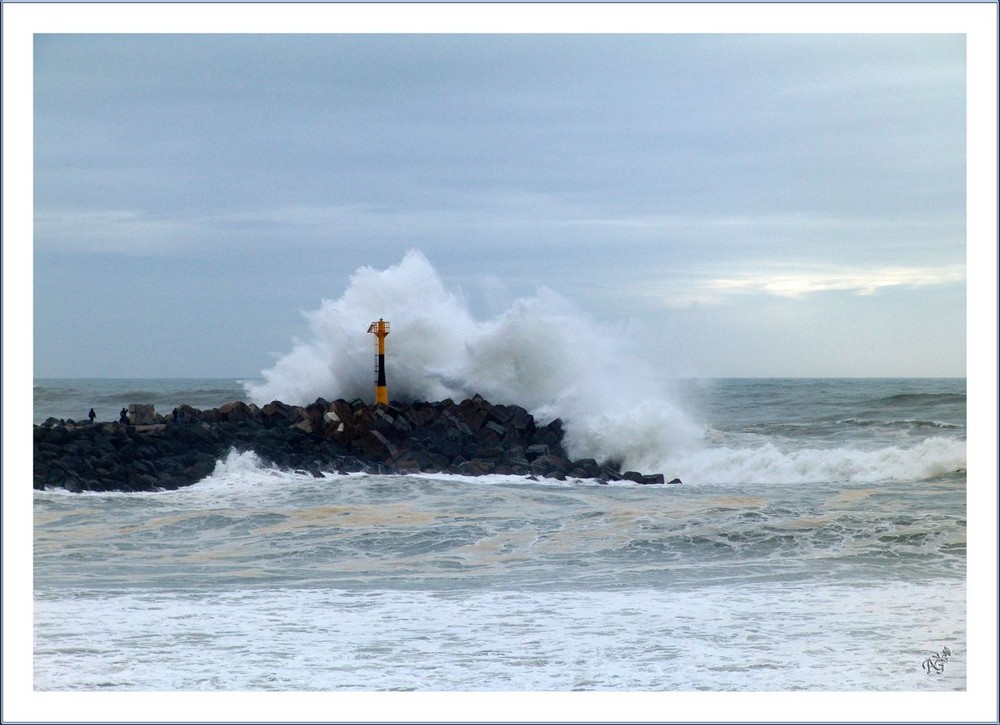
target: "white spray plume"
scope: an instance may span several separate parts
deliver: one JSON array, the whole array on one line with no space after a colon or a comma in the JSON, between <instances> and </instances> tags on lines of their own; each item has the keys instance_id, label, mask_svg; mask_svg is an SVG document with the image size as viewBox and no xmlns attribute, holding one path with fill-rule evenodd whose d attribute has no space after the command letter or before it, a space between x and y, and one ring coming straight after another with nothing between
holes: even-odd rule
<instances>
[{"instance_id":1,"label":"white spray plume","mask_svg":"<svg viewBox=\"0 0 1000 725\"><path fill-rule=\"evenodd\" d=\"M650 364L638 355L639 339L586 319L569 301L544 287L531 297L519 299L507 311L488 321L474 320L461 297L446 290L438 274L423 254L411 249L398 265L379 271L366 266L355 271L344 294L335 301L323 300L319 309L306 314L311 333L310 339L295 342L293 349L263 374L263 382L246 384L249 398L260 405L273 400L302 405L319 398L373 399L374 336L365 333L370 323L381 318L392 324L385 348L389 398L402 401L454 399L458 401L478 393L492 403L515 404L527 408L541 424L559 416L563 420L568 454L574 458L618 459L627 467L651 471L668 451L690 448L703 434L666 396L664 384Z\"/></svg>"}]
</instances>

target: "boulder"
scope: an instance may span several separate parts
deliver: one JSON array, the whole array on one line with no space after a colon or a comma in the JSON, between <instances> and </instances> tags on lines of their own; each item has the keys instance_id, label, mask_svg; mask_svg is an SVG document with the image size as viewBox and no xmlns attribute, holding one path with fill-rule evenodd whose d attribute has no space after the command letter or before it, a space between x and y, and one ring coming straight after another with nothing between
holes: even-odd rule
<instances>
[{"instance_id":1,"label":"boulder","mask_svg":"<svg viewBox=\"0 0 1000 725\"><path fill-rule=\"evenodd\" d=\"M542 444L547 445L553 448L560 445L563 437L562 419L557 418L541 428L536 428L533 438L535 444Z\"/></svg>"},{"instance_id":2,"label":"boulder","mask_svg":"<svg viewBox=\"0 0 1000 725\"><path fill-rule=\"evenodd\" d=\"M370 437L364 444L363 449L367 457L379 461L386 461L395 458L398 453L397 447L382 433L376 430L370 430Z\"/></svg>"},{"instance_id":3,"label":"boulder","mask_svg":"<svg viewBox=\"0 0 1000 725\"><path fill-rule=\"evenodd\" d=\"M601 468L597 463L595 459L580 459L575 461L571 464L576 471L580 471L581 473L572 475L581 478L591 478L595 479L601 477Z\"/></svg>"},{"instance_id":4,"label":"boulder","mask_svg":"<svg viewBox=\"0 0 1000 725\"><path fill-rule=\"evenodd\" d=\"M465 421L460 419L454 414L446 410L443 414L446 424L455 429L465 436L470 436L474 433Z\"/></svg>"},{"instance_id":5,"label":"boulder","mask_svg":"<svg viewBox=\"0 0 1000 725\"><path fill-rule=\"evenodd\" d=\"M514 414L514 410L506 405L497 405L489 407L488 411L488 417L489 421L496 422L504 426L510 421Z\"/></svg>"},{"instance_id":6,"label":"boulder","mask_svg":"<svg viewBox=\"0 0 1000 725\"><path fill-rule=\"evenodd\" d=\"M524 456L530 460L543 456L550 456L550 451L549 446L544 444L535 444L524 448Z\"/></svg>"},{"instance_id":7,"label":"boulder","mask_svg":"<svg viewBox=\"0 0 1000 725\"><path fill-rule=\"evenodd\" d=\"M260 411L261 417L272 423L284 423L293 424L307 417L303 409L299 407L286 404L275 400L262 407Z\"/></svg>"},{"instance_id":8,"label":"boulder","mask_svg":"<svg viewBox=\"0 0 1000 725\"><path fill-rule=\"evenodd\" d=\"M567 461L559 456L551 455L540 456L531 461L530 465L530 469L533 474L539 474L552 477L552 474L559 473L565 475L567 466Z\"/></svg>"},{"instance_id":9,"label":"boulder","mask_svg":"<svg viewBox=\"0 0 1000 725\"><path fill-rule=\"evenodd\" d=\"M598 479L603 482L616 481L620 481L624 479L616 467L605 465L601 466L601 467Z\"/></svg>"},{"instance_id":10,"label":"boulder","mask_svg":"<svg viewBox=\"0 0 1000 725\"><path fill-rule=\"evenodd\" d=\"M444 471L476 475L499 473L564 479L568 476L605 482L626 479L645 485L665 483L663 474L621 473L620 461L600 462L590 458L568 461L563 445L563 426L558 418L539 428L530 414L521 406L492 405L479 395L457 404L453 401L401 403L395 400L390 406L373 406L358 400L329 402L321 398L303 408L275 400L260 408L237 400L206 412L182 404L168 425L121 426L116 423L76 426L67 421L50 419L33 430L34 452L33 488L59 487L74 491L173 489L192 484L212 473L216 462L232 450L252 450L270 464L319 476L324 471L416 472ZM159 420L151 406L131 406L136 421Z\"/></svg>"},{"instance_id":11,"label":"boulder","mask_svg":"<svg viewBox=\"0 0 1000 725\"><path fill-rule=\"evenodd\" d=\"M231 422L241 423L249 421L253 417L250 407L245 403L241 401L235 401L222 406L218 409L221 420Z\"/></svg>"},{"instance_id":12,"label":"boulder","mask_svg":"<svg viewBox=\"0 0 1000 725\"><path fill-rule=\"evenodd\" d=\"M484 461L480 459L470 460L457 465L456 472L460 474L477 476L489 474L495 472L495 466L492 462Z\"/></svg>"}]
</instances>

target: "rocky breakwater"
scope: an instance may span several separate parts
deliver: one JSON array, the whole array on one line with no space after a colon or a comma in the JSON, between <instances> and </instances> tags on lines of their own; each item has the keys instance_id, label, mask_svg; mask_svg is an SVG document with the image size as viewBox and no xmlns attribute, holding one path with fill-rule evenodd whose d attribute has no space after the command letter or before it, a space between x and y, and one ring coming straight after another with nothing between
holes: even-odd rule
<instances>
[{"instance_id":1,"label":"rocky breakwater","mask_svg":"<svg viewBox=\"0 0 1000 725\"><path fill-rule=\"evenodd\" d=\"M34 488L60 487L73 491L151 491L189 486L212 473L216 463L231 451L253 451L267 464L320 476L325 472L415 473L440 472L469 475L508 474L564 479L630 480L640 484L664 484L664 475L622 471L618 462L589 459L569 460L564 448L562 422L558 419L539 426L530 413L518 406L495 405L478 396L458 403L451 400L378 406L340 400L331 402L321 399L306 406L292 406L276 401L261 407L237 401L208 411L182 406L167 417L148 412L139 426L113 423L91 425L51 419L34 428Z\"/></svg>"}]
</instances>

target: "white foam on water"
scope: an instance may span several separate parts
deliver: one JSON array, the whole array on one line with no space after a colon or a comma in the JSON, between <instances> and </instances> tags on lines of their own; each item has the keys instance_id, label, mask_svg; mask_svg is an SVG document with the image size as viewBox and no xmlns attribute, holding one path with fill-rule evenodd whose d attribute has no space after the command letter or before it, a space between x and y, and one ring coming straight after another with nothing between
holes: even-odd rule
<instances>
[{"instance_id":1,"label":"white foam on water","mask_svg":"<svg viewBox=\"0 0 1000 725\"><path fill-rule=\"evenodd\" d=\"M372 399L374 337L365 333L370 322L384 317L393 325L387 341L387 370L390 398L402 400L461 400L479 393L492 403L524 405L540 423L562 418L568 456L620 462L624 469L659 473L688 482L765 482L919 480L965 468L965 442L948 437L869 451L851 447L789 451L766 438L760 445L718 445L679 403L666 377L637 350L635 331L594 322L563 297L545 288L514 302L507 311L483 322L473 318L460 293L448 291L426 256L411 249L399 264L384 270L359 268L338 300L323 300L318 310L306 313L311 335L296 342L257 383L246 383L249 398L260 405L275 399L302 405L319 398Z\"/></svg>"},{"instance_id":2,"label":"white foam on water","mask_svg":"<svg viewBox=\"0 0 1000 725\"><path fill-rule=\"evenodd\" d=\"M659 464L688 483L773 483L919 481L948 474L966 468L966 444L964 440L936 437L927 439L908 447L891 446L874 450L864 450L850 447L844 448L783 450L770 441L753 448L735 448L724 446L703 449L684 455L670 457Z\"/></svg>"},{"instance_id":3,"label":"white foam on water","mask_svg":"<svg viewBox=\"0 0 1000 725\"><path fill-rule=\"evenodd\" d=\"M386 344L389 398L403 400L462 400L478 393L494 404L519 404L533 413L541 424L562 417L569 456L622 460L627 467L638 468L653 451L686 449L696 444L703 433L668 394L668 385L635 350L635 339L625 330L595 323L559 294L543 288L533 296L519 299L506 312L486 321L475 321L459 294L448 291L426 257L412 249L397 266L381 271L366 267L355 271L345 292L336 300L324 300L319 309L306 314L312 337L300 341L270 369L263 371L263 381L246 385L249 397L259 405L275 399L302 405L319 398L372 399L374 337L365 333L370 322L384 317L392 325Z\"/></svg>"},{"instance_id":4,"label":"white foam on water","mask_svg":"<svg viewBox=\"0 0 1000 725\"><path fill-rule=\"evenodd\" d=\"M230 591L192 591L182 596L152 591L96 593L86 597L36 596L34 683L39 690L495 690L548 691L589 690L649 691L720 690L908 691L965 689L965 586L955 581L837 586L811 582L800 584L731 586L714 593L712 589L543 592L487 591L360 591L313 589L253 589ZM952 653L941 673L927 673L922 662L945 647Z\"/></svg>"},{"instance_id":5,"label":"white foam on water","mask_svg":"<svg viewBox=\"0 0 1000 725\"><path fill-rule=\"evenodd\" d=\"M278 506L289 503L299 497L362 474L324 473L318 477L306 472L280 468L265 463L255 452L230 449L225 458L218 460L212 473L205 478L190 486L159 494L184 507L201 507L258 506L272 504ZM121 494L129 497L135 494Z\"/></svg>"}]
</instances>

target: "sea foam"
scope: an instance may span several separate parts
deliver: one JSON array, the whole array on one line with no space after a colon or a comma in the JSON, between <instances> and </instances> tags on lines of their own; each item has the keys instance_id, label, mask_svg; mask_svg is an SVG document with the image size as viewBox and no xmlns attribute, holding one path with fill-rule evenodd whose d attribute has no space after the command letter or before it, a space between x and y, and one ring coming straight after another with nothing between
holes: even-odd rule
<instances>
[{"instance_id":1,"label":"sea foam","mask_svg":"<svg viewBox=\"0 0 1000 725\"><path fill-rule=\"evenodd\" d=\"M836 482L869 483L884 481L919 481L947 475L966 468L966 444L964 440L934 437L908 446L888 446L871 450L852 447L821 448L786 450L769 441L752 447L706 447L690 453L661 460L661 465L682 475L687 482L727 484Z\"/></svg>"},{"instance_id":2,"label":"sea foam","mask_svg":"<svg viewBox=\"0 0 1000 725\"><path fill-rule=\"evenodd\" d=\"M311 331L307 339L299 340L255 383L245 383L249 398L260 405L275 400L302 405L320 398L373 400L374 336L365 333L370 322L383 318L392 324L387 344L387 372L390 400L460 400L480 394L492 403L522 405L542 424L561 417L565 433L564 444L570 457L617 461L626 469L661 473L692 483L797 483L815 481L921 480L965 468L965 440L946 438L907 442L874 450L854 445L801 449L776 436L763 439L743 437L723 445L712 441L712 430L694 419L674 393L662 361L643 358L636 331L593 321L567 299L546 288L514 302L506 311L486 320L475 319L459 291L449 291L425 255L413 249L396 265L380 271L367 266L356 270L340 298L322 301L317 310L304 313ZM911 396L895 396L889 403L911 402Z\"/></svg>"},{"instance_id":3,"label":"sea foam","mask_svg":"<svg viewBox=\"0 0 1000 725\"><path fill-rule=\"evenodd\" d=\"M449 291L426 256L411 249L398 265L380 271L366 266L354 272L341 298L323 301L318 309L305 314L311 334L300 341L256 382L247 384L248 397L259 405L276 399L293 404L306 404L318 398L372 399L374 337L365 333L371 321L383 318L391 322L386 364L390 399L406 400L460 400L479 394L493 403L522 405L542 423L561 417L566 434L565 442L569 456L620 460L626 467L648 468L666 451L686 450L696 445L704 432L669 395L667 383L647 360L636 354L636 340L628 331L595 322L562 296L546 288L514 302L508 310L488 320L475 320L460 293Z\"/></svg>"}]
</instances>

